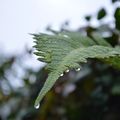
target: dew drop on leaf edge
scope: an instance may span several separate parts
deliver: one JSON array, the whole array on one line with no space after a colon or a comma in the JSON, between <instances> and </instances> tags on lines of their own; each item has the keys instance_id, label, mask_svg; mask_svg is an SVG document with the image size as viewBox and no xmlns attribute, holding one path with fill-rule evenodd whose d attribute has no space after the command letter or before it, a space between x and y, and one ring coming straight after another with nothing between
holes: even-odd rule
<instances>
[{"instance_id":1,"label":"dew drop on leaf edge","mask_svg":"<svg viewBox=\"0 0 120 120\"><path fill-rule=\"evenodd\" d=\"M36 106L35 104L35 109L39 109L40 105L41 104L37 104Z\"/></svg>"},{"instance_id":2,"label":"dew drop on leaf edge","mask_svg":"<svg viewBox=\"0 0 120 120\"><path fill-rule=\"evenodd\" d=\"M64 72L68 73L70 70L69 69Z\"/></svg>"},{"instance_id":3,"label":"dew drop on leaf edge","mask_svg":"<svg viewBox=\"0 0 120 120\"><path fill-rule=\"evenodd\" d=\"M63 73L59 76L63 76L64 74Z\"/></svg>"},{"instance_id":4,"label":"dew drop on leaf edge","mask_svg":"<svg viewBox=\"0 0 120 120\"><path fill-rule=\"evenodd\" d=\"M74 70L79 71L80 71L80 68L78 68Z\"/></svg>"}]
</instances>

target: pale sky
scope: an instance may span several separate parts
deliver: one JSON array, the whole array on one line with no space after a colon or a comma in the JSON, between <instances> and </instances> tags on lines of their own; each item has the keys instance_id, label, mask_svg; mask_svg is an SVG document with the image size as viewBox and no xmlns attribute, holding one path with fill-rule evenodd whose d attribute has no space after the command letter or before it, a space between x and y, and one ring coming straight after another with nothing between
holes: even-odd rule
<instances>
[{"instance_id":1,"label":"pale sky","mask_svg":"<svg viewBox=\"0 0 120 120\"><path fill-rule=\"evenodd\" d=\"M96 14L97 11L102 7L108 8L112 5L111 4L110 0L0 0L0 49L9 53L16 53L22 51L26 45L31 48L33 44L33 42L32 38L29 34L29 33L42 32L44 31L44 29L47 25L51 25L56 29L58 29L63 22L67 20L71 20L71 28L77 28L81 25L85 23L83 17L87 14Z\"/></svg>"}]
</instances>

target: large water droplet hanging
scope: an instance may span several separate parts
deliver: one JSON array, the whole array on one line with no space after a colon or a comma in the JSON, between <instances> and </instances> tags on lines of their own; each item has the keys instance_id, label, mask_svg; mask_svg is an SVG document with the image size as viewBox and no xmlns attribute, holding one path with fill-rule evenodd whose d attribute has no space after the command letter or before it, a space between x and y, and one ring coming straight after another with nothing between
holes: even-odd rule
<instances>
[{"instance_id":1,"label":"large water droplet hanging","mask_svg":"<svg viewBox=\"0 0 120 120\"><path fill-rule=\"evenodd\" d=\"M74 70L79 71L80 71L80 68L78 68Z\"/></svg>"},{"instance_id":2,"label":"large water droplet hanging","mask_svg":"<svg viewBox=\"0 0 120 120\"><path fill-rule=\"evenodd\" d=\"M34 108L39 109L40 105L41 104L38 104L34 106L36 107Z\"/></svg>"},{"instance_id":3,"label":"large water droplet hanging","mask_svg":"<svg viewBox=\"0 0 120 120\"><path fill-rule=\"evenodd\" d=\"M63 73L59 76L63 76L64 74Z\"/></svg>"}]
</instances>

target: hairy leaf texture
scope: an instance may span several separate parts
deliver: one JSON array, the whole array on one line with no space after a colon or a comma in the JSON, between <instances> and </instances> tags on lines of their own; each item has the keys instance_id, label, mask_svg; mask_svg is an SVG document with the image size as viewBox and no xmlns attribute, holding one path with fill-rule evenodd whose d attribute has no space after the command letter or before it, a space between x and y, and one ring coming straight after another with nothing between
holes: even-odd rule
<instances>
[{"instance_id":1,"label":"hairy leaf texture","mask_svg":"<svg viewBox=\"0 0 120 120\"><path fill-rule=\"evenodd\" d=\"M93 35L93 37L92 39L88 37L84 36L82 36L77 32L65 32L63 33L51 35L45 34L34 34L34 37L36 45L34 47L36 48L37 52L34 53L40 58L38 58L39 60L44 62L47 63L46 68L47 69L49 70L49 74L47 79L37 98L35 102L35 105L36 107L45 95L52 87L55 83L58 78L67 70L75 68L80 68L81 63L86 63L88 58L94 58L99 59L108 63L114 66L118 66L120 69L120 62L116 63L118 61L120 61L120 47L116 47L114 48L102 38L101 37L97 35Z\"/></svg>"}]
</instances>

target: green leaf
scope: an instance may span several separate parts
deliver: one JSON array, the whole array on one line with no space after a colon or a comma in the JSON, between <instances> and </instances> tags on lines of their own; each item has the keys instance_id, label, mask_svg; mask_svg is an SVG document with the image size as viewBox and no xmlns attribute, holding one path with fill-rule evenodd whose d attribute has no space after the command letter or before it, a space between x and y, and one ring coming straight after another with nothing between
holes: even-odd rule
<instances>
[{"instance_id":1,"label":"green leaf","mask_svg":"<svg viewBox=\"0 0 120 120\"><path fill-rule=\"evenodd\" d=\"M91 15L87 15L86 17L85 15L85 20L89 22L91 19Z\"/></svg>"},{"instance_id":2,"label":"green leaf","mask_svg":"<svg viewBox=\"0 0 120 120\"><path fill-rule=\"evenodd\" d=\"M105 39L101 38L99 34L95 33L92 35L92 36L97 45L107 46L112 47Z\"/></svg>"},{"instance_id":3,"label":"green leaf","mask_svg":"<svg viewBox=\"0 0 120 120\"><path fill-rule=\"evenodd\" d=\"M112 3L120 2L120 0L112 0Z\"/></svg>"},{"instance_id":4,"label":"green leaf","mask_svg":"<svg viewBox=\"0 0 120 120\"><path fill-rule=\"evenodd\" d=\"M55 84L56 80L64 74L66 70L80 68L81 63L86 63L88 58L96 58L106 62L110 64L114 63L113 65L117 66L117 62L115 65L114 60L117 59L115 58L120 59L120 47L113 48L103 39L99 37L94 35L94 40L85 36L81 36L78 32L63 32L65 33L60 33L55 35L39 34L34 34L34 38L36 43L35 47L37 51L35 54L39 57L39 60L47 63L46 68L47 69L49 70L49 74L47 79L37 98L35 102L35 106L38 106L39 102L42 100L45 95L52 87ZM120 64L119 67L120 69Z\"/></svg>"},{"instance_id":5,"label":"green leaf","mask_svg":"<svg viewBox=\"0 0 120 120\"><path fill-rule=\"evenodd\" d=\"M106 15L107 14L105 9L103 8L99 10L97 17L98 20L103 19Z\"/></svg>"},{"instance_id":6,"label":"green leaf","mask_svg":"<svg viewBox=\"0 0 120 120\"><path fill-rule=\"evenodd\" d=\"M114 15L116 28L119 30L120 30L120 7L119 7L117 8L116 9Z\"/></svg>"}]
</instances>

